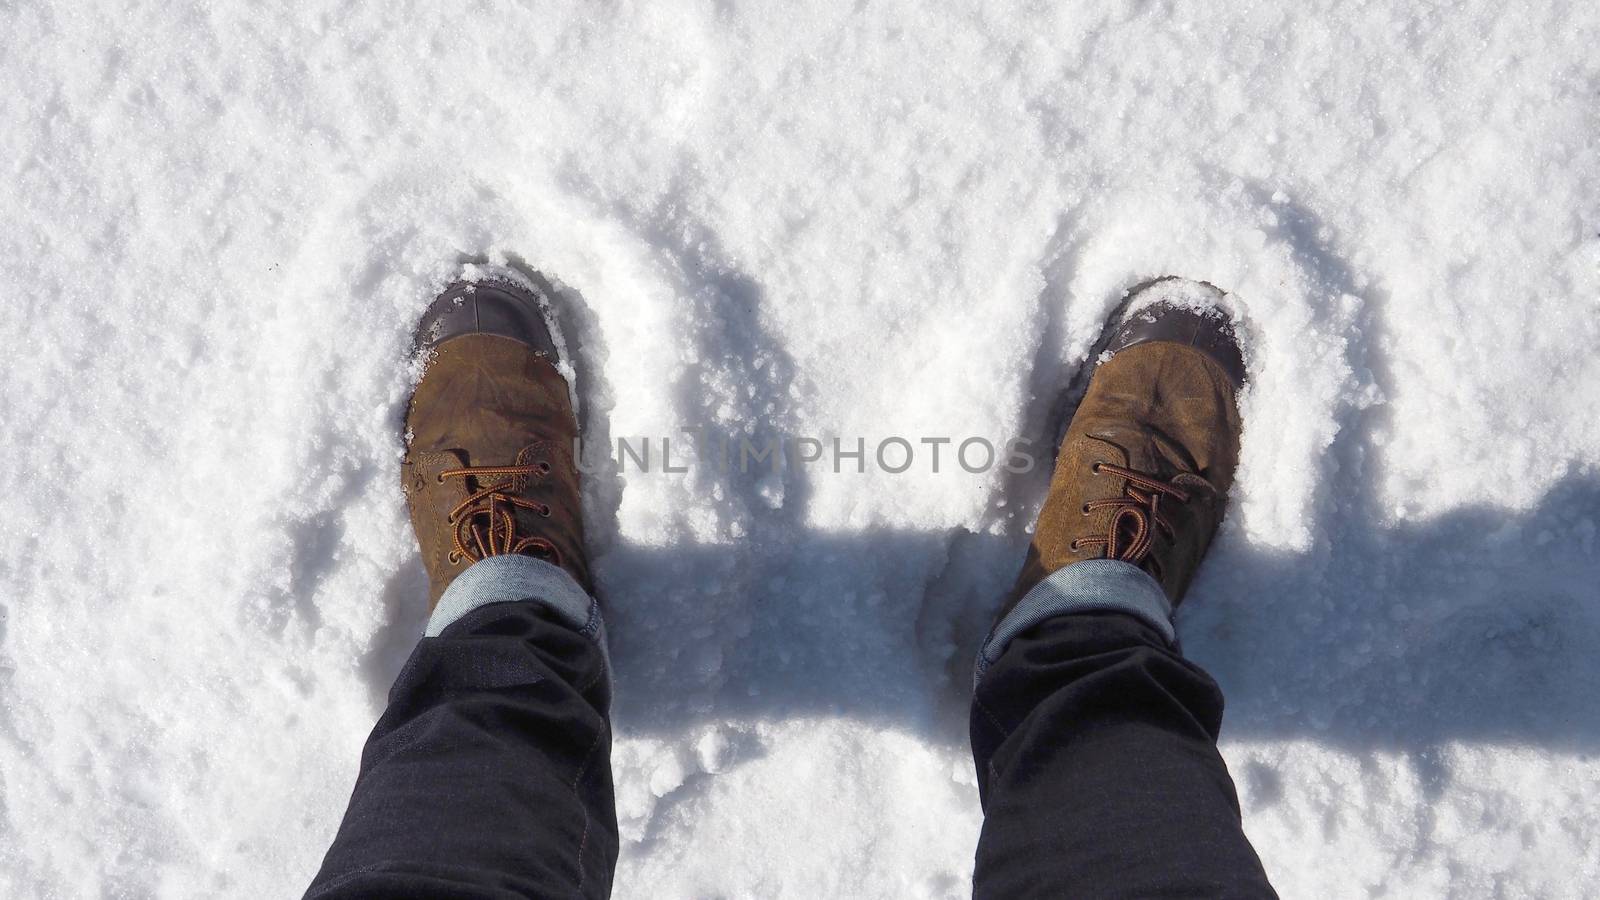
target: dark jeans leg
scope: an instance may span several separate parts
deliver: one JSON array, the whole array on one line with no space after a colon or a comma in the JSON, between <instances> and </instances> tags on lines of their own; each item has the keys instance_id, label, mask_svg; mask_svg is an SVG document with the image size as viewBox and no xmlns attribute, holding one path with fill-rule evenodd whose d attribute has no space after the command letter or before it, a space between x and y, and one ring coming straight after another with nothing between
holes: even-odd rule
<instances>
[{"instance_id":1,"label":"dark jeans leg","mask_svg":"<svg viewBox=\"0 0 1600 900\"><path fill-rule=\"evenodd\" d=\"M1243 832L1235 788L1215 745L1224 705L1220 690L1207 674L1181 657L1158 632L1137 618L1114 611L1061 615L1020 634L983 676L974 697L971 733L985 818L976 856L974 895L979 898L1066 897L1274 897L1259 860Z\"/></svg>"},{"instance_id":2,"label":"dark jeans leg","mask_svg":"<svg viewBox=\"0 0 1600 900\"><path fill-rule=\"evenodd\" d=\"M537 602L495 603L470 612L435 638L423 638L391 690L389 706L369 737L346 816L307 897L370 898L605 897L609 893L618 844L610 767L609 680L600 648Z\"/></svg>"}]
</instances>

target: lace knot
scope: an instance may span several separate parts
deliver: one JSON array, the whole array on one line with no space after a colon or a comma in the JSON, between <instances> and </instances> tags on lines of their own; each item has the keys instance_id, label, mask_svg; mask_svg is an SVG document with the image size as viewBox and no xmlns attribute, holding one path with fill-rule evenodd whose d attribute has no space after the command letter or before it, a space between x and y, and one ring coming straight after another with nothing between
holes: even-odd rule
<instances>
[{"instance_id":1,"label":"lace knot","mask_svg":"<svg viewBox=\"0 0 1600 900\"><path fill-rule=\"evenodd\" d=\"M1124 467L1096 461L1092 467L1092 472L1111 474L1125 479L1123 496L1087 501L1082 510L1085 516L1102 509L1113 510L1106 536L1075 539L1071 544L1074 550L1086 547L1103 547L1107 558L1149 566L1157 578L1161 577L1160 562L1151 554L1158 529L1169 541L1175 537L1175 526L1163 511L1162 501L1164 497L1179 503L1187 503L1191 496L1190 492L1176 485Z\"/></svg>"},{"instance_id":2,"label":"lace knot","mask_svg":"<svg viewBox=\"0 0 1600 900\"><path fill-rule=\"evenodd\" d=\"M454 546L448 557L452 565L464 559L475 562L492 555L523 554L561 564L560 552L548 539L536 535L519 536L516 512L521 508L545 517L552 515L549 505L529 500L519 495L525 491L530 480L547 474L552 470L549 462L537 461L525 465L464 467L442 471L437 477L441 483L450 478L475 478L481 486L456 505L449 514L447 521L454 526Z\"/></svg>"}]
</instances>

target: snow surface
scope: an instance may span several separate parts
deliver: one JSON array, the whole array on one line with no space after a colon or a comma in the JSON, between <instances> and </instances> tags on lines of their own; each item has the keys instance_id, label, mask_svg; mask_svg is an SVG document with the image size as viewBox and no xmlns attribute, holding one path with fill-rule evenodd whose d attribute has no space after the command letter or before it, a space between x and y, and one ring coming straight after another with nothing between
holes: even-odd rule
<instances>
[{"instance_id":1,"label":"snow surface","mask_svg":"<svg viewBox=\"0 0 1600 900\"><path fill-rule=\"evenodd\" d=\"M397 484L410 328L434 292L468 259L520 261L558 278L574 304L591 438L675 435L682 429L819 438L1037 435L1124 288L1172 272L1233 290L1250 344L1244 456L1232 514L1178 622L1188 652L1219 678L1230 700L1222 748L1238 781L1248 831L1286 897L1581 897L1600 885L1600 596L1600 359L1600 7L1576 0L1427 2L719 3L0 2L0 330L9 346L0 387L0 869L3 897L294 897L311 877L344 809L364 738L422 624L425 587ZM635 473L590 481L590 528L617 661L618 896L963 896L980 819L963 718L972 652L1018 562L1042 479L943 470Z\"/></svg>"}]
</instances>

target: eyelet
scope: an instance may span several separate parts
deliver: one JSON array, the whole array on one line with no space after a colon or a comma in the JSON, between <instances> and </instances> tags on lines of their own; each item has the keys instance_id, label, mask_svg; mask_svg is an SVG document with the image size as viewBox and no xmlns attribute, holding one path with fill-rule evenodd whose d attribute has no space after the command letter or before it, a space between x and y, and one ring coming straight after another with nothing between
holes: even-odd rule
<instances>
[{"instance_id":1,"label":"eyelet","mask_svg":"<svg viewBox=\"0 0 1600 900\"><path fill-rule=\"evenodd\" d=\"M538 464L539 471L543 474L547 474L552 471L552 467L550 463L541 460Z\"/></svg>"},{"instance_id":2,"label":"eyelet","mask_svg":"<svg viewBox=\"0 0 1600 900\"><path fill-rule=\"evenodd\" d=\"M540 510L540 515L543 517L550 517L552 513L551 507L547 505L543 505Z\"/></svg>"},{"instance_id":3,"label":"eyelet","mask_svg":"<svg viewBox=\"0 0 1600 900\"><path fill-rule=\"evenodd\" d=\"M1087 516L1091 514L1092 512L1088 503L1087 502L1082 505L1081 510L1082 515Z\"/></svg>"},{"instance_id":4,"label":"eyelet","mask_svg":"<svg viewBox=\"0 0 1600 900\"><path fill-rule=\"evenodd\" d=\"M1075 539L1069 543L1069 547L1071 550L1076 551L1080 549L1080 540Z\"/></svg>"},{"instance_id":5,"label":"eyelet","mask_svg":"<svg viewBox=\"0 0 1600 900\"><path fill-rule=\"evenodd\" d=\"M436 476L436 482L439 484L444 484L445 480L442 473Z\"/></svg>"},{"instance_id":6,"label":"eyelet","mask_svg":"<svg viewBox=\"0 0 1600 900\"><path fill-rule=\"evenodd\" d=\"M1094 462L1091 467L1091 472L1097 474L1100 472L1102 464L1099 462Z\"/></svg>"}]
</instances>

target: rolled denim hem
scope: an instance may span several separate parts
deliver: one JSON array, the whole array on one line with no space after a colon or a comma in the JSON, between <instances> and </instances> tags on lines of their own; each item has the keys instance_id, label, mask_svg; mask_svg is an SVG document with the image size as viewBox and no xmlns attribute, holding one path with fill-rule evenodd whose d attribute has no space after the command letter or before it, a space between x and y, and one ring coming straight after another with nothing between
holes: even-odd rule
<instances>
[{"instance_id":1,"label":"rolled denim hem","mask_svg":"<svg viewBox=\"0 0 1600 900\"><path fill-rule=\"evenodd\" d=\"M605 630L598 603L564 570L548 562L524 555L509 554L490 556L470 566L447 587L427 624L424 637L437 637L452 624L478 608L499 602L538 602L553 610L560 619L596 643L604 653L606 649Z\"/></svg>"},{"instance_id":2,"label":"rolled denim hem","mask_svg":"<svg viewBox=\"0 0 1600 900\"><path fill-rule=\"evenodd\" d=\"M1030 590L994 627L979 654L974 679L975 684L998 659L1013 639L1035 625L1059 615L1097 611L1112 611L1130 614L1150 624L1170 643L1177 643L1171 619L1173 607L1164 590L1154 578L1133 564L1118 560L1101 559L1075 563L1057 570Z\"/></svg>"}]
</instances>

